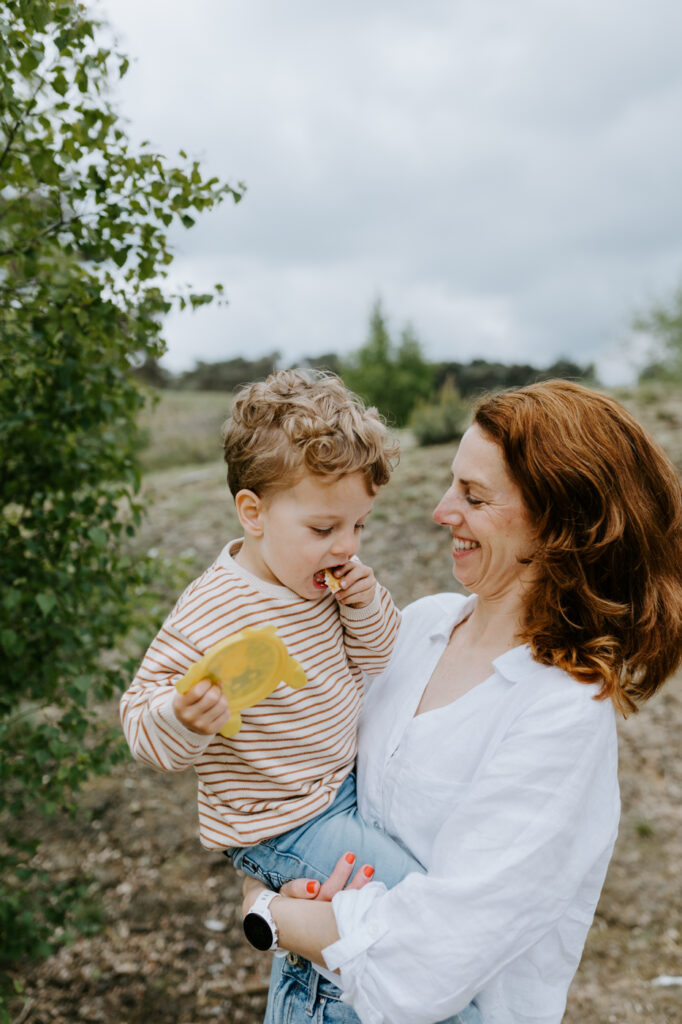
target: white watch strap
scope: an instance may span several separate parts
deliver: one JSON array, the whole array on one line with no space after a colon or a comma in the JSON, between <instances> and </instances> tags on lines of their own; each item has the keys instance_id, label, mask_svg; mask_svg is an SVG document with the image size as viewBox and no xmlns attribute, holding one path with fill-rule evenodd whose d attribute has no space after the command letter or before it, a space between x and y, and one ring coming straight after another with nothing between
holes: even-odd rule
<instances>
[{"instance_id":1,"label":"white watch strap","mask_svg":"<svg viewBox=\"0 0 682 1024\"><path fill-rule=\"evenodd\" d=\"M273 942L269 949L274 949L278 948L278 930L275 921L269 908L270 902L279 894L275 891L267 889L261 891L248 912L260 916L266 920L273 934Z\"/></svg>"},{"instance_id":2,"label":"white watch strap","mask_svg":"<svg viewBox=\"0 0 682 1024\"><path fill-rule=\"evenodd\" d=\"M263 889L260 893L248 911L250 913L259 913L264 915L262 916L271 916L269 909L267 915L262 914L269 906L272 900L279 894L275 891L268 889Z\"/></svg>"}]
</instances>

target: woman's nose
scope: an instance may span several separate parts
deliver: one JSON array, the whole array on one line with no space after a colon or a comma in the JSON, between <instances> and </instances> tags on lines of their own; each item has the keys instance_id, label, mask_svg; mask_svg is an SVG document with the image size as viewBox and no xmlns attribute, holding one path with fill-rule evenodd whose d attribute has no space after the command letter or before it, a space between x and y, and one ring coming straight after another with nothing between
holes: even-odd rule
<instances>
[{"instance_id":1,"label":"woman's nose","mask_svg":"<svg viewBox=\"0 0 682 1024\"><path fill-rule=\"evenodd\" d=\"M433 518L436 523L440 525L451 525L462 521L462 517L453 494L448 490L443 496L433 513Z\"/></svg>"}]
</instances>

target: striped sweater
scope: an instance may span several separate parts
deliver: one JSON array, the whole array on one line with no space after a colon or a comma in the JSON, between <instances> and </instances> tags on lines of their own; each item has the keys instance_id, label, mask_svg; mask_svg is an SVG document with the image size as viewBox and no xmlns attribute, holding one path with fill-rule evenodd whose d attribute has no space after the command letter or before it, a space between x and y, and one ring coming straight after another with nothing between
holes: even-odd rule
<instances>
[{"instance_id":1,"label":"striped sweater","mask_svg":"<svg viewBox=\"0 0 682 1024\"><path fill-rule=\"evenodd\" d=\"M303 599L288 589L256 578L233 560L242 541L232 541L209 568L184 591L147 652L134 679L121 701L121 723L134 758L160 771L181 771L193 765L198 778L198 806L201 843L208 849L248 846L287 831L323 812L354 765L356 751L356 734L363 689L363 673L378 674L388 665L397 633L400 615L387 591L378 584L372 604L356 609L341 606L329 592L316 600ZM282 682L266 699L242 712L242 730L231 738L196 734L181 724L173 712L174 684L216 642L246 627L273 624L291 655L299 661L309 681L302 690L293 690Z\"/></svg>"}]
</instances>

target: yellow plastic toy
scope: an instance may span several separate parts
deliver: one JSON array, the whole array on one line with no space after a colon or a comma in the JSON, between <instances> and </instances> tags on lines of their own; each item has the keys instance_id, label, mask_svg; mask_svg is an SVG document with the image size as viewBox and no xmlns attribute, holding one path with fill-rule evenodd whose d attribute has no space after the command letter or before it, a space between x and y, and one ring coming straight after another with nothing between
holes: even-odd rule
<instances>
[{"instance_id":1,"label":"yellow plastic toy","mask_svg":"<svg viewBox=\"0 0 682 1024\"><path fill-rule=\"evenodd\" d=\"M262 627L248 627L220 641L189 669L185 676L176 683L176 689L183 695L202 679L207 678L221 686L230 706L230 718L219 734L228 737L235 735L242 727L241 710L257 703L276 689L280 682L284 682L294 689L301 689L308 682L300 663L290 656L284 644L276 634L276 627L270 625Z\"/></svg>"}]
</instances>

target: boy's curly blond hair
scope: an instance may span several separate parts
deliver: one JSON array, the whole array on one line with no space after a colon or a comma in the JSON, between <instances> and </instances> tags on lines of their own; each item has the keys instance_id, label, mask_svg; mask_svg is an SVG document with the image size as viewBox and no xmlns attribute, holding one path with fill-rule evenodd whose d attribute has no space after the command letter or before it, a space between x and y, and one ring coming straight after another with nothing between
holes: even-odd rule
<instances>
[{"instance_id":1,"label":"boy's curly blond hair","mask_svg":"<svg viewBox=\"0 0 682 1024\"><path fill-rule=\"evenodd\" d=\"M304 472L327 477L338 477L358 472L363 473L369 495L388 482L398 456L398 444L390 436L376 409L366 408L359 397L348 390L338 376L321 371L283 370L272 374L264 381L245 386L237 394L230 417L223 426L223 450L228 467L227 480L233 497L242 489L249 489L259 496L294 485Z\"/></svg>"}]
</instances>

